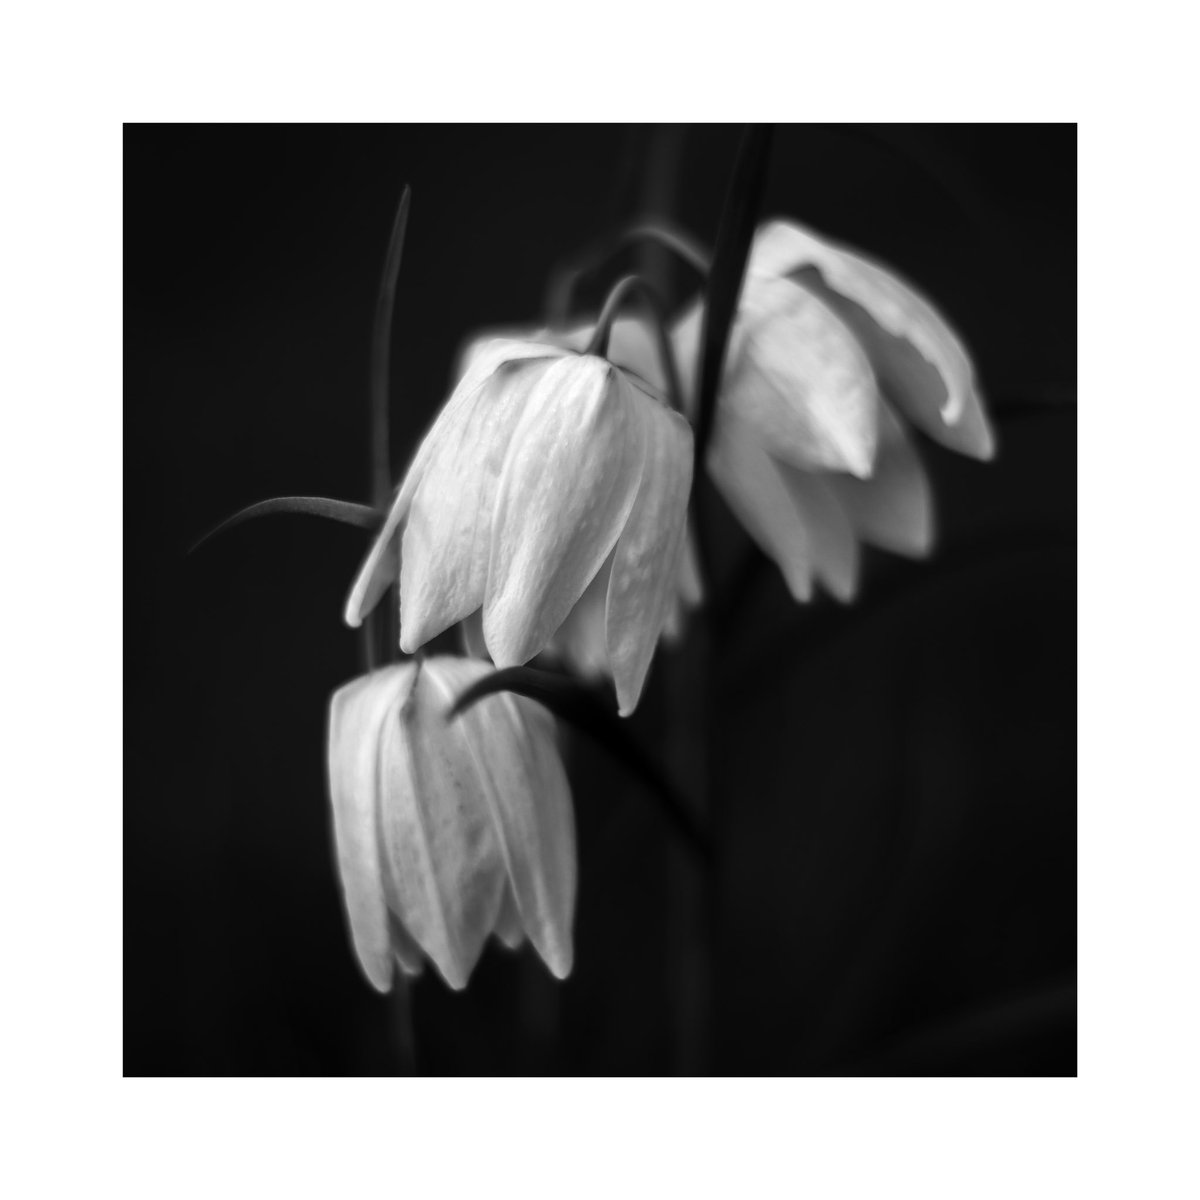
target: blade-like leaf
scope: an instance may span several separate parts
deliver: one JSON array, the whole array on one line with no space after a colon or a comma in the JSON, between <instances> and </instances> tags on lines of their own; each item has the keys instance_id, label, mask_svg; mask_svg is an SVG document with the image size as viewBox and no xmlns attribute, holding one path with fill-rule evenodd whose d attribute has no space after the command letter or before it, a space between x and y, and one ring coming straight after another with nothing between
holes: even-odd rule
<instances>
[{"instance_id":1,"label":"blade-like leaf","mask_svg":"<svg viewBox=\"0 0 1200 1200\"><path fill-rule=\"evenodd\" d=\"M406 184L401 197L393 225L380 283L374 318L370 381L372 498L378 506L386 505L391 491L390 474L389 393L391 332L397 283L404 244L411 200L411 188Z\"/></svg>"},{"instance_id":2,"label":"blade-like leaf","mask_svg":"<svg viewBox=\"0 0 1200 1200\"><path fill-rule=\"evenodd\" d=\"M772 127L768 125L752 125L747 128L726 197L705 296L695 431L695 459L697 477L701 472L713 424L719 381L751 243L761 207L770 147Z\"/></svg>"},{"instance_id":3,"label":"blade-like leaf","mask_svg":"<svg viewBox=\"0 0 1200 1200\"><path fill-rule=\"evenodd\" d=\"M706 864L712 864L712 849L707 834L701 827L685 799L680 795L663 770L631 735L625 723L588 687L568 676L527 667L509 667L483 677L460 695L450 713L451 719L488 695L508 691L540 703L558 717L590 737L607 750L647 787L691 847Z\"/></svg>"},{"instance_id":4,"label":"blade-like leaf","mask_svg":"<svg viewBox=\"0 0 1200 1200\"><path fill-rule=\"evenodd\" d=\"M384 514L372 507L345 501L321 497L293 496L271 498L249 506L221 522L195 542L188 552L194 552L216 535L253 518L279 514L295 514L316 516L373 531L382 525Z\"/></svg>"}]
</instances>

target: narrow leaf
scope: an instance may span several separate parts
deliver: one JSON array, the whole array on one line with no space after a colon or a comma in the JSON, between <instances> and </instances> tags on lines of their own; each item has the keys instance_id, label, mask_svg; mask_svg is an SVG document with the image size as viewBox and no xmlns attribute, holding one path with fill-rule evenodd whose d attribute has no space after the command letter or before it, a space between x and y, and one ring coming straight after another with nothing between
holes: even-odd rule
<instances>
[{"instance_id":1,"label":"narrow leaf","mask_svg":"<svg viewBox=\"0 0 1200 1200\"><path fill-rule=\"evenodd\" d=\"M676 828L706 865L712 864L712 850L707 834L700 826L690 807L658 764L631 735L626 724L588 687L568 676L527 667L512 667L499 670L477 681L459 696L450 714L451 719L488 695L508 691L540 703L558 717L590 737L610 753L647 787Z\"/></svg>"},{"instance_id":2,"label":"narrow leaf","mask_svg":"<svg viewBox=\"0 0 1200 1200\"><path fill-rule=\"evenodd\" d=\"M391 331L397 282L404 244L411 200L411 188L406 185L401 196L393 225L380 283L374 318L370 380L372 499L380 507L387 503L391 491L390 472L389 398Z\"/></svg>"},{"instance_id":3,"label":"narrow leaf","mask_svg":"<svg viewBox=\"0 0 1200 1200\"><path fill-rule=\"evenodd\" d=\"M194 552L216 535L253 518L278 514L296 514L316 516L373 531L383 524L384 515L375 508L346 501L320 497L294 496L271 498L249 506L221 522L195 542L188 553Z\"/></svg>"}]
</instances>

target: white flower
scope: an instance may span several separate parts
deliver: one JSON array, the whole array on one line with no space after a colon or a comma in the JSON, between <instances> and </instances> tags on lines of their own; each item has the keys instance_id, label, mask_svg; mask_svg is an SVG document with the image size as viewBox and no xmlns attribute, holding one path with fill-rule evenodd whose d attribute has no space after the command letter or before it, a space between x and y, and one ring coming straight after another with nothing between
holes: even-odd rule
<instances>
[{"instance_id":1,"label":"white flower","mask_svg":"<svg viewBox=\"0 0 1200 1200\"><path fill-rule=\"evenodd\" d=\"M611 676L606 623L606 606L612 559L610 555L547 645L545 655L565 661L575 673L593 680ZM611 327L607 357L614 364L651 385L657 395L666 395L667 384L653 327L640 316L617 316ZM696 551L689 529L685 528L684 544L679 563L679 572L661 634L663 642L670 644L683 636L687 612L699 606L703 596ZM504 335L581 351L592 341L595 324L585 324L562 330L544 328L508 329ZM465 652L481 658L488 655L478 615L463 622L463 640ZM470 339L460 351L457 376L461 377L500 331Z\"/></svg>"},{"instance_id":2,"label":"white flower","mask_svg":"<svg viewBox=\"0 0 1200 1200\"><path fill-rule=\"evenodd\" d=\"M329 775L339 868L355 949L367 979L382 992L390 989L394 961L407 973L417 974L426 955L453 989L465 986L490 932L514 947L527 935L556 977L565 978L572 966L571 928L576 887L577 860L570 790L555 742L553 718L535 703L506 693L489 696L451 721L446 718L453 701L490 668L475 660L439 657L389 666L346 684L330 698Z\"/></svg>"},{"instance_id":3,"label":"white flower","mask_svg":"<svg viewBox=\"0 0 1200 1200\"><path fill-rule=\"evenodd\" d=\"M915 558L927 554L933 542L933 502L925 471L905 429L905 419L951 449L982 459L991 458L995 447L965 348L944 319L915 289L890 272L789 222L773 221L758 229L727 351L707 469L733 511L764 551L777 562L794 597L810 599L815 579L839 599L850 600L856 591L860 540ZM673 334L688 403L693 405L702 312L697 304L678 321Z\"/></svg>"},{"instance_id":4,"label":"white flower","mask_svg":"<svg viewBox=\"0 0 1200 1200\"><path fill-rule=\"evenodd\" d=\"M546 647L599 571L609 568L605 614L607 655L623 716L635 707L660 633L669 616L679 573L692 468L692 435L685 418L669 409L651 385L602 358L547 344L498 337L478 351L416 454L382 530L358 575L347 604L346 621L356 626L399 576L402 650L410 653L450 626L482 609L482 637L497 666L522 665Z\"/></svg>"}]
</instances>

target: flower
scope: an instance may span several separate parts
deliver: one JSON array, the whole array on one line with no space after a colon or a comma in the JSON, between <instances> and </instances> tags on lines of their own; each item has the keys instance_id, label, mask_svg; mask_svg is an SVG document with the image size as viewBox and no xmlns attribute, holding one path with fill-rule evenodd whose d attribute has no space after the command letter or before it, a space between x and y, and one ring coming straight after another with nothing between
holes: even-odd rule
<instances>
[{"instance_id":1,"label":"flower","mask_svg":"<svg viewBox=\"0 0 1200 1200\"><path fill-rule=\"evenodd\" d=\"M489 696L451 721L446 718L454 699L489 670L485 664L450 656L392 665L352 681L332 694L329 721L329 776L339 868L354 945L364 973L377 990L390 989L394 961L408 974L418 973L426 955L452 988L464 987L491 932L513 948L527 935L552 972L563 979L572 968L571 932L577 864L570 790L555 742L553 718L535 703L506 693Z\"/></svg>"},{"instance_id":2,"label":"flower","mask_svg":"<svg viewBox=\"0 0 1200 1200\"><path fill-rule=\"evenodd\" d=\"M815 579L840 600L854 598L861 541L913 557L927 555L933 540L933 505L929 482L905 426L906 421L953 450L984 460L993 456L994 444L968 355L959 338L931 304L895 274L790 222L772 221L756 233L727 353L707 467L714 481L749 533L779 566L795 599L809 600ZM697 303L678 321L672 333L689 406L693 406L702 313Z\"/></svg>"},{"instance_id":3,"label":"flower","mask_svg":"<svg viewBox=\"0 0 1200 1200\"><path fill-rule=\"evenodd\" d=\"M691 430L685 418L669 409L650 384L602 358L542 342L497 337L478 350L413 460L383 527L360 571L347 602L346 621L357 626L393 579L400 578L401 648L409 654L445 629L482 609L482 639L497 666L522 665L546 647L601 569L609 571L605 613L607 654L622 716L635 708L661 630L669 615L679 571L692 466Z\"/></svg>"},{"instance_id":4,"label":"flower","mask_svg":"<svg viewBox=\"0 0 1200 1200\"><path fill-rule=\"evenodd\" d=\"M607 641L606 606L612 560L612 554L588 585L546 647L545 656L565 661L577 674L594 680L612 675ZM643 317L619 315L612 323L607 357L615 365L651 385L657 395L666 394L667 384L653 327ZM669 644L682 637L687 612L701 604L703 594L694 542L687 526L679 562L679 572L660 637ZM506 330L503 335L580 351L591 343L596 325L588 323L566 329L532 328ZM478 613L464 621L461 632L465 652L476 657L488 657ZM500 330L469 339L460 353L455 377L461 378Z\"/></svg>"}]
</instances>

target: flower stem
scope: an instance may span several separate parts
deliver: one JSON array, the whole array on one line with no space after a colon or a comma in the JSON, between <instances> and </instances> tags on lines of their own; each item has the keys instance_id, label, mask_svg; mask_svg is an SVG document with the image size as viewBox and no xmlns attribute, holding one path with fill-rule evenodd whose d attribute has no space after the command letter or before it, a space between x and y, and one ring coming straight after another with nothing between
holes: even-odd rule
<instances>
[{"instance_id":1,"label":"flower stem","mask_svg":"<svg viewBox=\"0 0 1200 1200\"><path fill-rule=\"evenodd\" d=\"M607 357L611 327L620 309L632 295L639 295L650 311L655 329L659 353L666 383L669 404L678 412L682 413L682 393L677 363L666 327L664 307L658 291L640 275L628 275L616 283L607 296L591 340L584 353Z\"/></svg>"}]
</instances>

